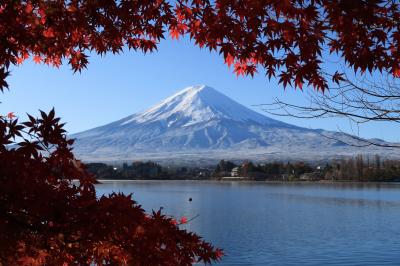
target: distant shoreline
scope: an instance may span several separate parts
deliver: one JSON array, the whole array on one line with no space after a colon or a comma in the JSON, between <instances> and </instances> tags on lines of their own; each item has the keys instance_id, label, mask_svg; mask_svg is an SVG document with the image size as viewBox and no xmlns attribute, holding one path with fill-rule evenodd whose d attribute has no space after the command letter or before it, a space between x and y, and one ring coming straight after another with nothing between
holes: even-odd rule
<instances>
[{"instance_id":1,"label":"distant shoreline","mask_svg":"<svg viewBox=\"0 0 400 266\"><path fill-rule=\"evenodd\" d=\"M152 179L132 179L128 180L124 179L119 180L106 179L102 180L96 180L100 183L124 182L193 182L225 183L235 182L236 183L246 183L269 184L329 184L372 184L388 184L400 185L399 181L388 182L386 181L345 181L347 180L339 181L326 180L312 181L287 181L267 180L259 181L253 180L235 179L217 180L195 179L158 179L160 180Z\"/></svg>"}]
</instances>

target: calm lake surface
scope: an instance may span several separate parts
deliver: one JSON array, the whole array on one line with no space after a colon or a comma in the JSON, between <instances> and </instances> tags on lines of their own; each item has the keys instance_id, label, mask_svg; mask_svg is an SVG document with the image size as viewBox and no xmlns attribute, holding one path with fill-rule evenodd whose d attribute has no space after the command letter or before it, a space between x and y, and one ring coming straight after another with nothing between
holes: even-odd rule
<instances>
[{"instance_id":1,"label":"calm lake surface","mask_svg":"<svg viewBox=\"0 0 400 266\"><path fill-rule=\"evenodd\" d=\"M161 181L122 181L120 182L106 182L97 186L98 195L114 192L134 193L134 198L147 210L163 208L164 213L178 217L185 216L189 218L199 215L200 216L183 227L197 233L215 245L224 249L226 255L218 265L400 265L400 184L320 184L310 183L298 184L286 183L280 184L256 182ZM191 197L193 202L187 201Z\"/></svg>"}]
</instances>

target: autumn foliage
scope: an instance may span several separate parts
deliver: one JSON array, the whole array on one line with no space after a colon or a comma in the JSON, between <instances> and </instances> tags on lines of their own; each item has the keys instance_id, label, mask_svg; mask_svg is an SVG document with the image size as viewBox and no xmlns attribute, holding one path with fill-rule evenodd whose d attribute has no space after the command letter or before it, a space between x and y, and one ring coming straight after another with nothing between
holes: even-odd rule
<instances>
[{"instance_id":1,"label":"autumn foliage","mask_svg":"<svg viewBox=\"0 0 400 266\"><path fill-rule=\"evenodd\" d=\"M276 75L284 86L292 85L302 88L303 83L323 91L327 86L327 78L339 83L341 77L339 72L325 73L321 67L324 62L324 55L335 52L344 59L348 66L362 72L375 70L386 71L395 76L400 77L400 10L398 1L384 0L288 0L244 1L222 0L211 1L205 0L183 0L177 1L155 0L87 1L77 0L67 1L43 0L11 1L1 1L0 9L0 88L7 87L6 79L10 65L22 64L26 59L30 58L37 63L51 64L57 67L64 62L68 62L74 71L80 71L87 66L89 51L101 54L108 52L119 53L125 48L149 52L155 50L160 40L166 37L166 31L173 39L188 35L199 46L218 51L238 75L252 75L259 69L265 69L265 74L271 77Z\"/></svg>"},{"instance_id":2,"label":"autumn foliage","mask_svg":"<svg viewBox=\"0 0 400 266\"><path fill-rule=\"evenodd\" d=\"M96 197L94 177L85 170L85 166L74 158L70 146L74 141L67 138L59 119L52 110L49 114L42 112L40 118L29 117L29 122L19 123L12 113L0 120L0 265L175 265L190 265L195 261L212 262L223 256L221 251L202 241L199 236L179 228L180 224L188 222L187 217L182 217L178 222L171 217L165 216L159 211L149 215L128 195L118 194ZM14 142L16 137L20 138L19 143Z\"/></svg>"},{"instance_id":3,"label":"autumn foliage","mask_svg":"<svg viewBox=\"0 0 400 266\"><path fill-rule=\"evenodd\" d=\"M303 88L304 84L323 91L327 88L329 80L339 83L342 78L340 72L327 73L323 71L324 57L327 53L336 53L355 71L384 71L400 78L400 10L398 1L382 0L269 0L262 1L204 0L182 0L178 1L156 0L68 0L27 0L23 1L5 0L0 2L0 90L8 89L7 79L11 67L21 65L27 59L57 67L67 62L75 72L87 67L89 53L119 53L126 49L148 52L154 51L160 41L169 34L173 40L188 35L197 46L219 52L237 75L253 75L261 69L269 78L276 76L282 85ZM30 121L20 124L13 113L0 118L0 265L92 265L189 265L198 260L206 262L216 261L222 255L221 251L204 242L196 235L180 229L179 225L188 221L184 216L179 221L155 211L149 217L129 195L113 194L96 198L95 179L85 171L85 166L75 159L70 148L73 141L67 139L63 126L52 110L48 115L42 112L40 118L28 117Z\"/></svg>"}]
</instances>

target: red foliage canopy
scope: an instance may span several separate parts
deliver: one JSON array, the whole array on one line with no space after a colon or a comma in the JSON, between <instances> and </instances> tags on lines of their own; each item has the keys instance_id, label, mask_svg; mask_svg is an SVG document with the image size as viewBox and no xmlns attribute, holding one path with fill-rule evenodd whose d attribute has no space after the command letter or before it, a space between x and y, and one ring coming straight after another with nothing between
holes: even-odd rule
<instances>
[{"instance_id":1,"label":"red foliage canopy","mask_svg":"<svg viewBox=\"0 0 400 266\"><path fill-rule=\"evenodd\" d=\"M131 195L115 194L98 198L95 192L95 179L85 169L84 165L75 159L69 147L74 140L68 140L60 122L53 110L48 114L41 112L41 118L29 117L30 121L20 124L13 118L0 117L0 265L175 265L189 265L197 261L211 262L221 257L222 251L201 240L199 236L181 229L175 220L155 211L150 216L145 214L144 210L131 199ZM23 139L11 148L6 146L14 143L16 135ZM188 222L186 218L182 217L180 224Z\"/></svg>"},{"instance_id":2,"label":"red foliage canopy","mask_svg":"<svg viewBox=\"0 0 400 266\"><path fill-rule=\"evenodd\" d=\"M384 0L271 0L260 1L209 0L181 0L172 5L172 1L160 0L68 0L5 0L0 2L0 91L9 86L6 81L11 65L20 65L30 56L36 63L44 63L58 67L66 60L75 72L87 67L89 51L101 54L108 52L119 53L124 47L145 52L152 52L168 30L173 39L188 34L197 45L220 52L228 65L234 65L234 71L239 75L253 75L259 66L264 68L269 77L277 75L284 86L293 85L301 88L306 83L320 90L326 89L328 76L338 83L342 79L339 73L323 73L323 50L338 53L350 67L363 72L377 70L391 72L395 77L400 77L400 10L398 1ZM221 256L221 251L202 241L198 236L178 228L177 221L158 212L149 216L128 196L117 194L96 198L94 180L85 170L84 166L75 160L70 148L72 141L68 139L53 111L48 114L42 113L39 119L29 117L30 121L19 125L13 113L0 118L0 264L7 265L23 264L28 265L85 265L93 263L111 265L127 264L132 265L190 265L194 260L211 261ZM10 147L16 136L24 139L20 144Z\"/></svg>"},{"instance_id":3,"label":"red foliage canopy","mask_svg":"<svg viewBox=\"0 0 400 266\"><path fill-rule=\"evenodd\" d=\"M117 54L125 47L146 52L156 49L158 42L165 37L164 32L168 29L172 38L177 38L181 35L189 34L200 47L204 46L222 53L228 65L234 64L234 71L239 75L253 75L259 66L264 67L269 78L278 74L280 82L285 86L293 84L301 88L304 82L322 90L327 86L327 76L320 67L323 62L323 51L337 52L353 69L362 71L373 70L387 71L398 77L400 73L400 10L398 1L384 0L268 0L264 1L202 0L178 0L173 7L171 1L159 0L84 1L80 0L65 1L41 0L13 1L9 0L0 4L0 84L0 88L6 87L7 70L11 64L20 64L31 55L34 61L59 66L63 60L68 60L74 71L79 71L88 64L87 54L90 50L101 54L109 51ZM336 72L330 74L335 82L340 80L340 75Z\"/></svg>"}]
</instances>

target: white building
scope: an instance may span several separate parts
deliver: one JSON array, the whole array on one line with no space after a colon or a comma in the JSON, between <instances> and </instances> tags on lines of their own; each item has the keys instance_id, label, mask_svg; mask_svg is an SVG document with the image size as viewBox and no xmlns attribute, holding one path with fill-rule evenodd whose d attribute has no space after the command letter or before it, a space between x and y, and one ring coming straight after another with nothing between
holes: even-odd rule
<instances>
[{"instance_id":1,"label":"white building","mask_svg":"<svg viewBox=\"0 0 400 266\"><path fill-rule=\"evenodd\" d=\"M240 168L238 167L234 167L231 171L231 177L238 177L240 173Z\"/></svg>"}]
</instances>

